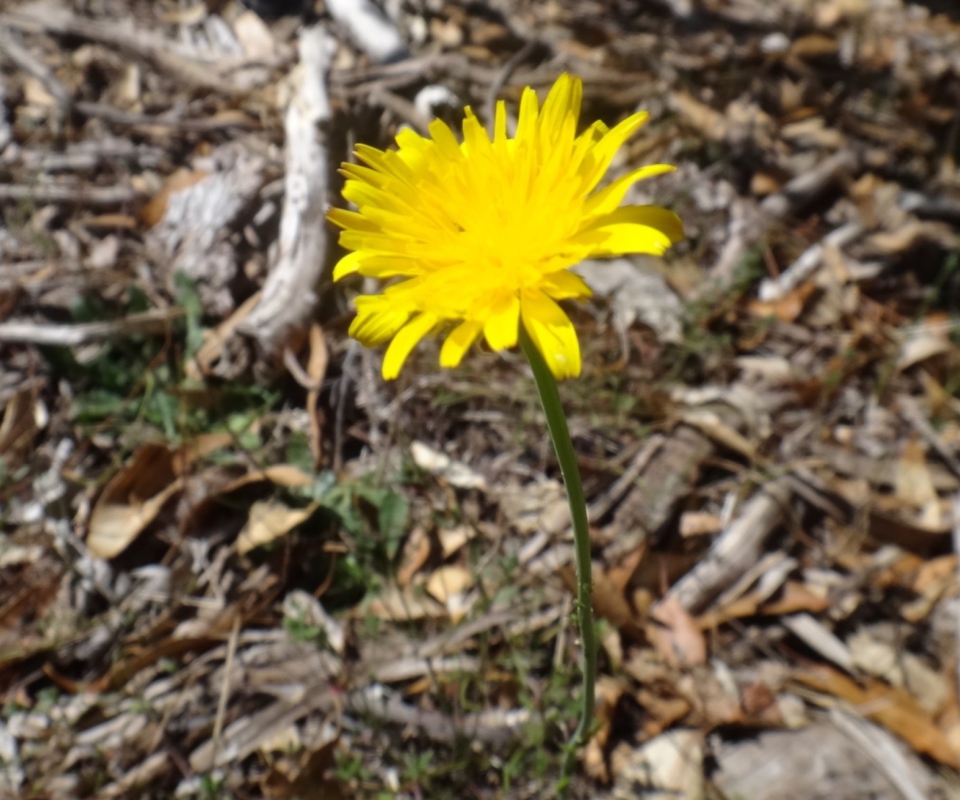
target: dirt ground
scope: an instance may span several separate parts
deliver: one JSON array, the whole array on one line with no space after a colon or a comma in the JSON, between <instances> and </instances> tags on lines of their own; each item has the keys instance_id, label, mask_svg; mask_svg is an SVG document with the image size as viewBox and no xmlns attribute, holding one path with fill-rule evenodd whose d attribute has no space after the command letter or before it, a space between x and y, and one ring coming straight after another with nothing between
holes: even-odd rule
<instances>
[{"instance_id":1,"label":"dirt ground","mask_svg":"<svg viewBox=\"0 0 960 800\"><path fill-rule=\"evenodd\" d=\"M381 356L346 336L360 282L330 282L339 250L325 210L343 204L336 168L359 142L387 148L401 125L423 130L434 115L456 124L469 104L485 122L500 97L513 113L524 85L542 92L565 70L584 80L584 120L614 123L641 107L652 116L615 162L613 176L645 163L675 163L678 171L638 185L628 200L668 206L682 216L688 237L662 260L638 256L580 266L596 298L571 312L584 349L584 375L561 386L590 504L601 670L596 728L568 796L617 800L912 800L960 798L960 579L960 4L951 0L549 0L545 2L190 0L0 1L0 798L550 799L578 708L579 654L573 610L573 549L564 493L529 372L520 355L476 349L456 371L438 371L436 343L422 345L393 384L380 379Z\"/></svg>"}]
</instances>

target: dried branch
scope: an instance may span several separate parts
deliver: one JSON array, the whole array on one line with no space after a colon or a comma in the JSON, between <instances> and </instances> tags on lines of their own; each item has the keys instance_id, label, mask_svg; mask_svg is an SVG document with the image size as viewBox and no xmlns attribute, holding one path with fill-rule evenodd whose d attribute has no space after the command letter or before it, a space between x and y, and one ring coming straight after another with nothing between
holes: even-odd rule
<instances>
[{"instance_id":1,"label":"dried branch","mask_svg":"<svg viewBox=\"0 0 960 800\"><path fill-rule=\"evenodd\" d=\"M766 485L746 503L739 515L716 539L706 557L671 588L665 600L671 596L692 614L702 610L711 600L732 583L758 559L767 536L785 519L787 503L790 497L790 477L785 476Z\"/></svg>"},{"instance_id":2,"label":"dried branch","mask_svg":"<svg viewBox=\"0 0 960 800\"><path fill-rule=\"evenodd\" d=\"M333 42L322 27L317 26L304 31L300 40L300 64L293 77L293 86L285 114L286 150L285 204L281 221L278 251L258 305L239 329L256 340L266 353L277 353L290 330L305 323L316 305L316 286L323 268L327 245L327 232L325 218L328 171L329 167L324 128L331 115L325 80L333 52Z\"/></svg>"},{"instance_id":3,"label":"dried branch","mask_svg":"<svg viewBox=\"0 0 960 800\"><path fill-rule=\"evenodd\" d=\"M130 24L88 20L65 8L45 4L40 8L26 10L0 16L0 24L34 33L46 33L61 36L79 36L132 54L148 62L158 70L188 86L233 95L237 88L224 79L208 64L183 56L171 48L169 40L160 34L136 28Z\"/></svg>"},{"instance_id":4,"label":"dried branch","mask_svg":"<svg viewBox=\"0 0 960 800\"><path fill-rule=\"evenodd\" d=\"M183 310L179 308L171 308L149 311L113 321L60 325L44 324L25 321L13 321L0 323L0 342L17 342L41 345L68 346L79 346L137 334L156 334L166 332L169 328L172 321L182 316Z\"/></svg>"},{"instance_id":5,"label":"dried branch","mask_svg":"<svg viewBox=\"0 0 960 800\"><path fill-rule=\"evenodd\" d=\"M74 203L89 206L108 207L132 203L144 195L131 186L89 186L31 185L9 185L0 184L0 200L27 201L37 203Z\"/></svg>"},{"instance_id":6,"label":"dried branch","mask_svg":"<svg viewBox=\"0 0 960 800\"><path fill-rule=\"evenodd\" d=\"M380 64L400 61L407 56L407 50L399 31L377 6L368 0L327 0L326 8L334 19L344 25L356 46L369 56L372 61Z\"/></svg>"}]
</instances>

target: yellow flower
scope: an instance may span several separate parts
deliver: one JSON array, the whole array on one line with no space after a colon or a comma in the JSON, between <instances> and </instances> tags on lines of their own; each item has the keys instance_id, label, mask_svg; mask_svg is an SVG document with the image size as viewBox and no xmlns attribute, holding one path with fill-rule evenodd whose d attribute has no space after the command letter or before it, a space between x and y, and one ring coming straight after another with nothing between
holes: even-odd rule
<instances>
[{"instance_id":1,"label":"yellow flower","mask_svg":"<svg viewBox=\"0 0 960 800\"><path fill-rule=\"evenodd\" d=\"M578 136L576 132L582 96L581 80L564 74L553 86L541 110L534 89L523 90L515 138L507 137L505 104L497 104L492 141L470 108L465 109L462 144L441 119L430 123L430 139L404 129L396 137L398 150L384 151L358 144L355 154L366 166L344 163L341 172L347 179L343 194L359 211L331 210L329 220L343 228L339 243L350 252L335 267L334 280L355 272L378 279L403 277L380 294L359 296L350 334L368 347L392 339L383 360L383 378L393 379L416 344L430 332L449 330L440 353L441 367L456 367L481 332L493 351L515 347L521 321L557 379L579 375L582 365L574 326L556 301L590 297L590 288L568 269L587 258L635 253L660 254L684 236L678 215L657 206L619 206L634 182L675 169L662 163L636 169L596 191L618 149L648 118L645 112L635 113L611 129L597 121Z\"/></svg>"}]
</instances>

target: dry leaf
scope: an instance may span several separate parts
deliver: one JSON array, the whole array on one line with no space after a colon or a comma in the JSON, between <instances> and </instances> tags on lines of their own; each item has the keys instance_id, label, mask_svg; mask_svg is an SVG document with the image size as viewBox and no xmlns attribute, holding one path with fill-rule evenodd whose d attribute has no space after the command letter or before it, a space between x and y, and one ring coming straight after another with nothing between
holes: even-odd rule
<instances>
[{"instance_id":1,"label":"dry leaf","mask_svg":"<svg viewBox=\"0 0 960 800\"><path fill-rule=\"evenodd\" d=\"M808 300L818 287L811 283L805 283L776 300L770 301L753 300L748 305L749 312L757 317L762 318L774 316L782 322L794 322L802 313Z\"/></svg>"},{"instance_id":2,"label":"dry leaf","mask_svg":"<svg viewBox=\"0 0 960 800\"><path fill-rule=\"evenodd\" d=\"M683 607L675 596L669 594L653 608L651 620L646 629L648 638L668 663L678 666L705 664L707 659L707 648L705 639L697 623Z\"/></svg>"},{"instance_id":3,"label":"dry leaf","mask_svg":"<svg viewBox=\"0 0 960 800\"><path fill-rule=\"evenodd\" d=\"M412 530L403 547L400 563L397 570L397 582L400 587L407 587L413 577L426 563L429 558L432 549L429 537L421 526L417 526Z\"/></svg>"},{"instance_id":4,"label":"dry leaf","mask_svg":"<svg viewBox=\"0 0 960 800\"><path fill-rule=\"evenodd\" d=\"M916 439L910 439L904 444L897 466L894 488L894 493L897 498L907 505L921 510L921 517L917 521L920 526L929 529L936 529L941 527L943 520L938 496L929 471L923 446Z\"/></svg>"},{"instance_id":5,"label":"dry leaf","mask_svg":"<svg viewBox=\"0 0 960 800\"><path fill-rule=\"evenodd\" d=\"M209 177L210 173L202 170L194 171L186 169L179 169L166 180L160 190L140 211L141 222L148 228L155 226L163 217L166 212L170 196L175 193L190 187Z\"/></svg>"},{"instance_id":6,"label":"dry leaf","mask_svg":"<svg viewBox=\"0 0 960 800\"><path fill-rule=\"evenodd\" d=\"M645 800L701 800L704 792L703 760L704 754L703 736L700 732L689 730L674 730L662 734L636 750L625 744L616 748L611 757L611 768L614 780L613 795L614 800L630 800L641 797Z\"/></svg>"},{"instance_id":7,"label":"dry leaf","mask_svg":"<svg viewBox=\"0 0 960 800\"><path fill-rule=\"evenodd\" d=\"M23 454L28 449L39 429L35 409L36 392L32 390L22 390L15 393L7 402L0 425L0 455L5 459L7 467L12 467Z\"/></svg>"},{"instance_id":8,"label":"dry leaf","mask_svg":"<svg viewBox=\"0 0 960 800\"><path fill-rule=\"evenodd\" d=\"M752 461L757 461L756 447L738 432L727 424L714 412L703 409L691 409L681 413L680 418L686 423L698 429L703 433L721 445L742 455Z\"/></svg>"},{"instance_id":9,"label":"dry leaf","mask_svg":"<svg viewBox=\"0 0 960 800\"><path fill-rule=\"evenodd\" d=\"M792 44L789 52L791 56L798 58L815 58L833 55L838 49L838 44L835 39L819 34L811 34L796 39Z\"/></svg>"},{"instance_id":10,"label":"dry leaf","mask_svg":"<svg viewBox=\"0 0 960 800\"><path fill-rule=\"evenodd\" d=\"M722 528L722 520L717 515L705 512L688 512L681 513L679 528L680 535L685 538L714 534L719 532Z\"/></svg>"},{"instance_id":11,"label":"dry leaf","mask_svg":"<svg viewBox=\"0 0 960 800\"><path fill-rule=\"evenodd\" d=\"M469 488L486 489L486 482L483 477L465 465L452 459L448 456L433 449L421 442L413 442L411 446L411 454L417 466L435 476L442 479L452 486L465 489Z\"/></svg>"},{"instance_id":12,"label":"dry leaf","mask_svg":"<svg viewBox=\"0 0 960 800\"><path fill-rule=\"evenodd\" d=\"M867 246L878 254L885 255L892 255L901 254L915 246L918 242L927 241L937 243L947 248L955 247L955 234L949 225L937 222L911 220L895 231L874 233L867 238Z\"/></svg>"},{"instance_id":13,"label":"dry leaf","mask_svg":"<svg viewBox=\"0 0 960 800\"><path fill-rule=\"evenodd\" d=\"M431 595L440 602L446 604L452 596L463 593L473 587L475 583L475 576L472 570L459 565L445 565L434 571L427 581L426 588Z\"/></svg>"},{"instance_id":14,"label":"dry leaf","mask_svg":"<svg viewBox=\"0 0 960 800\"><path fill-rule=\"evenodd\" d=\"M608 783L610 778L607 766L605 752L609 740L616 708L625 691L625 686L623 681L602 674L598 679L596 687L596 705L595 718L598 724L585 749L583 758L585 771L593 778L604 783Z\"/></svg>"},{"instance_id":15,"label":"dry leaf","mask_svg":"<svg viewBox=\"0 0 960 800\"><path fill-rule=\"evenodd\" d=\"M107 484L92 510L86 544L93 555L100 558L112 558L123 552L130 544L156 517L165 503L183 487L182 471L175 467L177 452L161 444L147 444L137 450L128 464Z\"/></svg>"},{"instance_id":16,"label":"dry leaf","mask_svg":"<svg viewBox=\"0 0 960 800\"><path fill-rule=\"evenodd\" d=\"M314 323L309 331L310 352L307 369L307 373L312 383L312 388L307 392L306 409L308 415L310 436L310 446L315 468L320 468L322 461L322 427L324 419L323 413L318 407L320 389L328 367L329 355L323 331L318 324Z\"/></svg>"},{"instance_id":17,"label":"dry leaf","mask_svg":"<svg viewBox=\"0 0 960 800\"><path fill-rule=\"evenodd\" d=\"M764 603L760 609L760 613L772 616L776 616L804 611L814 613L819 613L830 607L831 603L830 599L809 589L802 583L791 580L785 583L777 599Z\"/></svg>"},{"instance_id":18,"label":"dry leaf","mask_svg":"<svg viewBox=\"0 0 960 800\"><path fill-rule=\"evenodd\" d=\"M202 381L205 377L216 374L231 346L237 329L258 304L260 300L260 292L256 292L214 329L205 333L204 340L194 357L186 366L186 377L193 381Z\"/></svg>"},{"instance_id":19,"label":"dry leaf","mask_svg":"<svg viewBox=\"0 0 960 800\"><path fill-rule=\"evenodd\" d=\"M707 105L697 100L685 92L672 92L670 99L672 107L684 117L707 138L722 142L727 137L727 125L724 115Z\"/></svg>"},{"instance_id":20,"label":"dry leaf","mask_svg":"<svg viewBox=\"0 0 960 800\"><path fill-rule=\"evenodd\" d=\"M252 11L244 11L234 20L233 25L234 32L247 58L256 61L260 61L268 63L277 56L277 43L270 29L257 14Z\"/></svg>"},{"instance_id":21,"label":"dry leaf","mask_svg":"<svg viewBox=\"0 0 960 800\"><path fill-rule=\"evenodd\" d=\"M782 187L782 183L768 173L757 171L752 177L750 187L751 194L762 197L779 192Z\"/></svg>"},{"instance_id":22,"label":"dry leaf","mask_svg":"<svg viewBox=\"0 0 960 800\"><path fill-rule=\"evenodd\" d=\"M744 718L743 710L740 704L740 691L728 668L721 662L714 668L709 668L701 665L682 675L676 682L676 689L691 704L691 712L687 721L700 727L714 728L720 726L742 723Z\"/></svg>"},{"instance_id":23,"label":"dry leaf","mask_svg":"<svg viewBox=\"0 0 960 800\"><path fill-rule=\"evenodd\" d=\"M831 668L823 667L816 670L794 673L793 679L807 687L842 699L852 704L861 715L879 724L905 741L915 750L955 769L960 764L960 760L943 733L925 713L909 693L889 686L875 679L868 678L861 685Z\"/></svg>"},{"instance_id":24,"label":"dry leaf","mask_svg":"<svg viewBox=\"0 0 960 800\"><path fill-rule=\"evenodd\" d=\"M302 509L293 509L278 501L269 500L256 502L250 508L248 520L237 539L237 552L243 556L256 547L269 543L286 535L309 518L320 505L315 502Z\"/></svg>"},{"instance_id":25,"label":"dry leaf","mask_svg":"<svg viewBox=\"0 0 960 800\"><path fill-rule=\"evenodd\" d=\"M260 483L269 482L285 488L304 488L314 485L314 478L293 465L287 464L274 464L260 471L248 472L237 477L224 477L222 469L209 471L198 477L202 485L202 492L190 493L200 498L192 504L180 523L181 534L187 535L197 530L209 516L219 508L227 496L245 487Z\"/></svg>"},{"instance_id":26,"label":"dry leaf","mask_svg":"<svg viewBox=\"0 0 960 800\"><path fill-rule=\"evenodd\" d=\"M445 560L455 553L469 541L476 537L477 532L475 528L467 525L461 525L454 528L444 529L437 530L437 536L440 542L442 555Z\"/></svg>"},{"instance_id":27,"label":"dry leaf","mask_svg":"<svg viewBox=\"0 0 960 800\"><path fill-rule=\"evenodd\" d=\"M417 587L410 587L403 589L394 586L387 589L369 602L366 607L366 612L379 619L389 621L413 621L425 619L442 619L448 616L447 610Z\"/></svg>"}]
</instances>

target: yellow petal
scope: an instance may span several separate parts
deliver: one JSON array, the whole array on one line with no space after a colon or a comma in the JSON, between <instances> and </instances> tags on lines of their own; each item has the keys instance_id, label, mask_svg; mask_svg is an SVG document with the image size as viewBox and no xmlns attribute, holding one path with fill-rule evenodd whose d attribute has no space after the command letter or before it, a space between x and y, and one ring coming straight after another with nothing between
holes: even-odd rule
<instances>
[{"instance_id":1,"label":"yellow petal","mask_svg":"<svg viewBox=\"0 0 960 800\"><path fill-rule=\"evenodd\" d=\"M682 241L684 237L682 222L677 214L662 207L649 205L650 206L624 206L590 222L589 229L605 228L613 225L632 224L654 228L662 232L669 240L671 244Z\"/></svg>"},{"instance_id":2,"label":"yellow petal","mask_svg":"<svg viewBox=\"0 0 960 800\"><path fill-rule=\"evenodd\" d=\"M352 322L348 334L366 346L374 346L388 340L400 330L410 317L411 311L407 309L398 309L385 306L381 296L361 296L356 299L357 315Z\"/></svg>"},{"instance_id":3,"label":"yellow petal","mask_svg":"<svg viewBox=\"0 0 960 800\"><path fill-rule=\"evenodd\" d=\"M351 252L340 259L334 268L333 273L333 280L338 281L348 275L359 271L360 264L366 255L361 252Z\"/></svg>"},{"instance_id":4,"label":"yellow petal","mask_svg":"<svg viewBox=\"0 0 960 800\"><path fill-rule=\"evenodd\" d=\"M393 256L365 254L356 271L365 276L381 279L399 276L417 276L423 273L421 262L415 259L401 256ZM335 270L335 280L338 278ZM347 271L342 274L349 274Z\"/></svg>"},{"instance_id":5,"label":"yellow petal","mask_svg":"<svg viewBox=\"0 0 960 800\"><path fill-rule=\"evenodd\" d=\"M384 380L393 380L399 375L400 369L414 347L435 325L437 320L434 315L427 313L422 313L399 330L392 340L384 356L382 373Z\"/></svg>"},{"instance_id":6,"label":"yellow petal","mask_svg":"<svg viewBox=\"0 0 960 800\"><path fill-rule=\"evenodd\" d=\"M515 139L517 141L528 141L533 139L535 133L538 114L538 100L536 92L531 87L526 87L522 94L517 129Z\"/></svg>"},{"instance_id":7,"label":"yellow petal","mask_svg":"<svg viewBox=\"0 0 960 800\"><path fill-rule=\"evenodd\" d=\"M327 214L327 219L334 224L344 229L364 231L376 231L378 228L360 213L338 208L331 208Z\"/></svg>"},{"instance_id":8,"label":"yellow petal","mask_svg":"<svg viewBox=\"0 0 960 800\"><path fill-rule=\"evenodd\" d=\"M461 153L459 144L455 136L447 124L443 121L439 119L435 119L429 123L429 131L441 154L445 158L455 162L459 161Z\"/></svg>"},{"instance_id":9,"label":"yellow petal","mask_svg":"<svg viewBox=\"0 0 960 800\"><path fill-rule=\"evenodd\" d=\"M675 166L663 164L656 164L642 167L623 176L614 181L588 199L584 207L585 215L600 215L614 210L623 200L629 188L639 181L676 170Z\"/></svg>"},{"instance_id":10,"label":"yellow petal","mask_svg":"<svg viewBox=\"0 0 960 800\"><path fill-rule=\"evenodd\" d=\"M538 124L541 135L541 147L548 147L552 142L565 143L566 135L572 137L580 107L582 95L582 85L580 80L565 73L560 76L551 89L540 113Z\"/></svg>"},{"instance_id":11,"label":"yellow petal","mask_svg":"<svg viewBox=\"0 0 960 800\"><path fill-rule=\"evenodd\" d=\"M404 183L413 183L415 179L415 173L396 151L381 151L375 148L361 143L356 145L355 152L358 158L365 162L371 168L394 178Z\"/></svg>"},{"instance_id":12,"label":"yellow petal","mask_svg":"<svg viewBox=\"0 0 960 800\"><path fill-rule=\"evenodd\" d=\"M345 178L369 184L377 188L382 188L390 183L390 178L382 173L370 168L357 164L344 162L338 172Z\"/></svg>"},{"instance_id":13,"label":"yellow petal","mask_svg":"<svg viewBox=\"0 0 960 800\"><path fill-rule=\"evenodd\" d=\"M576 237L577 243L590 244L590 255L597 257L605 257L629 254L638 254L663 255L672 243L669 237L658 229L642 225L618 224L584 232Z\"/></svg>"},{"instance_id":14,"label":"yellow petal","mask_svg":"<svg viewBox=\"0 0 960 800\"><path fill-rule=\"evenodd\" d=\"M431 147L430 140L420 135L410 128L401 128L395 136L395 140L400 148L409 150L423 154L427 153Z\"/></svg>"},{"instance_id":15,"label":"yellow petal","mask_svg":"<svg viewBox=\"0 0 960 800\"><path fill-rule=\"evenodd\" d=\"M555 300L560 300L578 298L584 298L592 296L592 291L580 276L567 270L560 270L544 277L539 286L545 294Z\"/></svg>"},{"instance_id":16,"label":"yellow petal","mask_svg":"<svg viewBox=\"0 0 960 800\"><path fill-rule=\"evenodd\" d=\"M543 356L553 375L558 379L579 376L581 369L580 349L575 329L567 316L555 302L539 291L528 291L523 294L521 305L521 319L534 344Z\"/></svg>"},{"instance_id":17,"label":"yellow petal","mask_svg":"<svg viewBox=\"0 0 960 800\"><path fill-rule=\"evenodd\" d=\"M590 256L611 256L635 253L661 255L674 243L683 238L682 224L676 214L665 209L654 206L634 206L622 208L589 222L590 226L573 237L571 241L589 248Z\"/></svg>"},{"instance_id":18,"label":"yellow petal","mask_svg":"<svg viewBox=\"0 0 960 800\"><path fill-rule=\"evenodd\" d=\"M668 209L657 206L623 206L593 221L590 226L591 229L605 230L615 226L628 225L652 228L665 235L671 245L683 240L683 224L678 216Z\"/></svg>"},{"instance_id":19,"label":"yellow petal","mask_svg":"<svg viewBox=\"0 0 960 800\"><path fill-rule=\"evenodd\" d=\"M480 322L469 320L462 323L453 330L445 340L440 353L440 365L445 368L452 368L458 366L466 352L476 339L483 327Z\"/></svg>"},{"instance_id":20,"label":"yellow petal","mask_svg":"<svg viewBox=\"0 0 960 800\"><path fill-rule=\"evenodd\" d=\"M494 137L493 141L498 144L505 142L507 138L507 126L506 103L501 100L496 103L494 126Z\"/></svg>"},{"instance_id":21,"label":"yellow petal","mask_svg":"<svg viewBox=\"0 0 960 800\"><path fill-rule=\"evenodd\" d=\"M472 158L477 157L488 160L493 158L494 151L487 133L471 110L465 109L467 113L462 128L468 156Z\"/></svg>"},{"instance_id":22,"label":"yellow petal","mask_svg":"<svg viewBox=\"0 0 960 800\"><path fill-rule=\"evenodd\" d=\"M412 240L402 235L390 233L390 235L351 230L344 230L340 235L339 242L342 247L349 250L365 250L372 253L403 255L412 255Z\"/></svg>"},{"instance_id":23,"label":"yellow petal","mask_svg":"<svg viewBox=\"0 0 960 800\"><path fill-rule=\"evenodd\" d=\"M584 163L583 177L585 181L584 185L585 191L591 191L599 182L606 172L616 153L629 137L645 123L650 115L646 112L638 112L625 119L604 135L602 139L591 149Z\"/></svg>"},{"instance_id":24,"label":"yellow petal","mask_svg":"<svg viewBox=\"0 0 960 800\"><path fill-rule=\"evenodd\" d=\"M483 330L486 341L495 352L513 347L517 344L520 306L519 300L515 294L511 293L498 298L491 313L484 322Z\"/></svg>"}]
</instances>

